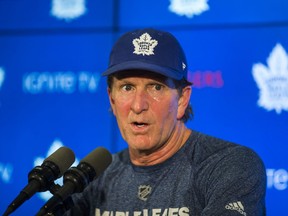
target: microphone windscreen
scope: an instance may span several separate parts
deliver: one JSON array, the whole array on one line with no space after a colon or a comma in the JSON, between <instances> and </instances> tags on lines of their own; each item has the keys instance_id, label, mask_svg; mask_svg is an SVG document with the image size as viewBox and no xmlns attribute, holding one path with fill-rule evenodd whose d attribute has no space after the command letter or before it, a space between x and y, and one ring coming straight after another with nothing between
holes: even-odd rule
<instances>
[{"instance_id":1,"label":"microphone windscreen","mask_svg":"<svg viewBox=\"0 0 288 216\"><path fill-rule=\"evenodd\" d=\"M102 147L98 147L90 153L84 158L80 161L80 163L83 162L88 164L93 167L96 173L96 177L97 177L109 166L112 161L112 156L108 150Z\"/></svg>"},{"instance_id":2,"label":"microphone windscreen","mask_svg":"<svg viewBox=\"0 0 288 216\"><path fill-rule=\"evenodd\" d=\"M45 159L43 163L47 161L48 163L48 161L52 162L57 165L60 171L61 175L62 176L67 169L72 165L75 160L75 156L74 152L70 149L66 147L61 147L58 149L48 157Z\"/></svg>"}]
</instances>

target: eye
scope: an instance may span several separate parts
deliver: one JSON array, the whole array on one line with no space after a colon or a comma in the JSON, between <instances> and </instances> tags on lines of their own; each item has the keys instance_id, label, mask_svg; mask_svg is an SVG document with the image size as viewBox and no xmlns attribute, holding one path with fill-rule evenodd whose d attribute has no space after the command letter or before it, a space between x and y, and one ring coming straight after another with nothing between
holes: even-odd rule
<instances>
[{"instance_id":1,"label":"eye","mask_svg":"<svg viewBox=\"0 0 288 216\"><path fill-rule=\"evenodd\" d=\"M153 87L155 90L159 91L163 89L163 86L159 84L154 84Z\"/></svg>"},{"instance_id":2,"label":"eye","mask_svg":"<svg viewBox=\"0 0 288 216\"><path fill-rule=\"evenodd\" d=\"M132 89L132 85L128 84L126 84L122 86L122 89L125 91L131 91Z\"/></svg>"}]
</instances>

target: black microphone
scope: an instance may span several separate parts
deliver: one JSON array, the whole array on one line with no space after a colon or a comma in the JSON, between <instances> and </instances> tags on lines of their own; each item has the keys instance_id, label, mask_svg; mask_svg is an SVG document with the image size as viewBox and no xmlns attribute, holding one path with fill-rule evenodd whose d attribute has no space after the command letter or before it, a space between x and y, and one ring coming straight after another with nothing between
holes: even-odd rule
<instances>
[{"instance_id":1,"label":"black microphone","mask_svg":"<svg viewBox=\"0 0 288 216\"><path fill-rule=\"evenodd\" d=\"M66 170L72 165L75 160L75 156L72 150L66 147L61 147L45 159L41 166L37 166L30 171L28 175L28 183L25 187L20 193L13 201L8 207L3 216L7 216L13 212L22 204L31 197L37 192L41 192L49 190L54 184L54 180L61 177Z\"/></svg>"},{"instance_id":2,"label":"black microphone","mask_svg":"<svg viewBox=\"0 0 288 216\"><path fill-rule=\"evenodd\" d=\"M112 161L112 156L108 150L102 147L98 147L90 153L83 159L79 163L77 167L73 167L66 171L63 176L64 182L63 186L58 190L56 192L52 198L48 200L44 206L40 210L37 214L37 216L44 215L46 214L59 204L63 203L68 197L74 193L78 193L83 191L86 186L94 179L98 177L110 164Z\"/></svg>"}]
</instances>

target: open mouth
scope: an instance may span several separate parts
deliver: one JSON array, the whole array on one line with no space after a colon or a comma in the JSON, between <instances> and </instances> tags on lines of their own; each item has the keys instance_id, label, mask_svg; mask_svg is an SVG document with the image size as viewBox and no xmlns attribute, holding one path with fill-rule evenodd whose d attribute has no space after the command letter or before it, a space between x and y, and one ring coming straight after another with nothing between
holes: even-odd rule
<instances>
[{"instance_id":1,"label":"open mouth","mask_svg":"<svg viewBox=\"0 0 288 216\"><path fill-rule=\"evenodd\" d=\"M137 127L140 128L144 127L148 125L147 123L137 122L133 122L132 124Z\"/></svg>"}]
</instances>

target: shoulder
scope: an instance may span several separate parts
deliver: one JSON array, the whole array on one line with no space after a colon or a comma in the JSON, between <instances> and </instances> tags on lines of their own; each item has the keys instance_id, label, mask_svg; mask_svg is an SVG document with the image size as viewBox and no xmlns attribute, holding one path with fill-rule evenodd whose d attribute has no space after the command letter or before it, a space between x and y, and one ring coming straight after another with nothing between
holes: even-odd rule
<instances>
[{"instance_id":1,"label":"shoulder","mask_svg":"<svg viewBox=\"0 0 288 216\"><path fill-rule=\"evenodd\" d=\"M263 164L262 160L256 152L250 148L246 146L242 145L229 141L216 137L204 134L199 132L193 131L187 142L189 142L189 146L190 152L194 158L195 162L199 163L208 160L213 160L215 161L219 160L219 162L225 160L223 161L234 163L232 162L238 161L244 163L249 163L253 162Z\"/></svg>"},{"instance_id":2,"label":"shoulder","mask_svg":"<svg viewBox=\"0 0 288 216\"><path fill-rule=\"evenodd\" d=\"M200 200L210 200L205 210L213 209L217 206L224 206L228 203L232 203L236 200L241 201L246 207L247 212L256 212L256 209L263 209L265 205L264 201L265 197L266 181L266 171L263 161L255 151L248 147L214 137L205 135L200 133L195 133L192 143L193 154L191 158L192 162L191 168L194 163L194 183L200 192ZM224 212L222 212L215 215L224 215Z\"/></svg>"},{"instance_id":3,"label":"shoulder","mask_svg":"<svg viewBox=\"0 0 288 216\"><path fill-rule=\"evenodd\" d=\"M187 145L189 150L185 151L187 156L190 157L191 165L195 170L199 174L196 176L209 179L213 178L218 179L222 179L219 177L228 178L236 178L245 176L245 178L250 176L254 176L263 180L266 176L264 164L262 160L256 152L250 148L246 146L241 145L228 141L215 137L207 135L197 132L193 132L194 134L190 136L190 144Z\"/></svg>"},{"instance_id":4,"label":"shoulder","mask_svg":"<svg viewBox=\"0 0 288 216\"><path fill-rule=\"evenodd\" d=\"M254 150L246 146L241 145L218 138L195 132L194 147L192 159L196 165L196 169L199 179L203 183L203 178L206 183L212 187L227 184L231 186L237 182L250 180L246 184L261 184L265 187L266 172L264 164L262 160Z\"/></svg>"}]
</instances>

